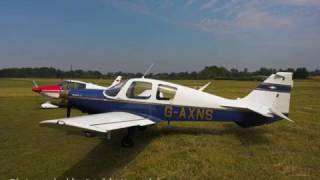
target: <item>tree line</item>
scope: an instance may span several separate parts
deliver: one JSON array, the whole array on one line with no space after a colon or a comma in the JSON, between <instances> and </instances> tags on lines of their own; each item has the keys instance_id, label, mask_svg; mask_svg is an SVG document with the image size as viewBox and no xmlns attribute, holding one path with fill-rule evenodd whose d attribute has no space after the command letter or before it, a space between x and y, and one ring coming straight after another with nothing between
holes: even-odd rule
<instances>
[{"instance_id":1,"label":"tree line","mask_svg":"<svg viewBox=\"0 0 320 180\"><path fill-rule=\"evenodd\" d=\"M201 79L220 79L243 80L261 80L273 73L280 71L290 72L294 72L294 79L305 79L311 76L315 76L320 75L320 70L310 71L303 67L299 68L278 69L266 68L263 67L256 71L249 72L247 68L241 70L235 69L237 68L228 69L224 67L214 66L207 66L200 71L187 72L157 73L153 74L153 73L148 74L148 78L163 79L188 79L192 80ZM36 68L10 68L0 69L0 77L23 78L58 78L62 79L69 78L100 78L111 79L119 75L125 78L143 77L143 73L125 73L120 71L116 72L102 73L98 71L94 71L76 70L65 71L51 67L38 67Z\"/></svg>"}]
</instances>

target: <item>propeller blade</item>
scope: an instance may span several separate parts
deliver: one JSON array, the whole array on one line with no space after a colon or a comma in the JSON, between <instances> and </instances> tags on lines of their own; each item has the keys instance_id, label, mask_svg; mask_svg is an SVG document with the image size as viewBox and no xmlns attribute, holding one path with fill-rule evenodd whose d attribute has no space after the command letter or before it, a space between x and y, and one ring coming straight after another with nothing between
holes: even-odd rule
<instances>
[{"instance_id":1,"label":"propeller blade","mask_svg":"<svg viewBox=\"0 0 320 180\"><path fill-rule=\"evenodd\" d=\"M35 80L32 81L34 87L36 87L37 89L38 86Z\"/></svg>"}]
</instances>

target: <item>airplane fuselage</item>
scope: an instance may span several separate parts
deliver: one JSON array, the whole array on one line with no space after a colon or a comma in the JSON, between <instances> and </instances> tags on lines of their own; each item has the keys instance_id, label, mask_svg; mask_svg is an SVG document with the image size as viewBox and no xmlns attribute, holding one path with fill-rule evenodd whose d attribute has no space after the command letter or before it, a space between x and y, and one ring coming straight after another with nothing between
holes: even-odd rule
<instances>
[{"instance_id":1,"label":"airplane fuselage","mask_svg":"<svg viewBox=\"0 0 320 180\"><path fill-rule=\"evenodd\" d=\"M121 95L121 91L118 97L112 98L106 97L105 92L106 90L73 90L69 91L68 98L71 107L76 108L88 114L96 114L110 112L127 112L136 114L159 122L160 121L232 121L244 127L249 127L255 125L260 125L274 122L282 118L275 117L269 118L253 112L237 110L232 110L219 106L219 101L231 101L233 100L226 99L190 88L181 86L187 97L179 97L179 86L178 87L176 101L159 101L155 100L148 102L138 100L140 99L132 100ZM197 106L188 106L188 98L192 100L197 97ZM191 97L186 95L189 90L194 95ZM180 98L184 100L179 102L178 102ZM211 102L210 106L208 102Z\"/></svg>"}]
</instances>

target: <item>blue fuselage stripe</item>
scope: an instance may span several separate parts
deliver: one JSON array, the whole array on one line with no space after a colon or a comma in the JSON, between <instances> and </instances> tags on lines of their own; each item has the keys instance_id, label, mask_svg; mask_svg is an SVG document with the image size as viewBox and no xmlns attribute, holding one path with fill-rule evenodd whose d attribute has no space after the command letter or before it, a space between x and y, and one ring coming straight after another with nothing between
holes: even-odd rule
<instances>
[{"instance_id":1,"label":"blue fuselage stripe","mask_svg":"<svg viewBox=\"0 0 320 180\"><path fill-rule=\"evenodd\" d=\"M269 91L275 92L290 93L291 91L291 86L287 85L276 84L268 83L263 83L259 85L256 89L256 90L260 90Z\"/></svg>"}]
</instances>

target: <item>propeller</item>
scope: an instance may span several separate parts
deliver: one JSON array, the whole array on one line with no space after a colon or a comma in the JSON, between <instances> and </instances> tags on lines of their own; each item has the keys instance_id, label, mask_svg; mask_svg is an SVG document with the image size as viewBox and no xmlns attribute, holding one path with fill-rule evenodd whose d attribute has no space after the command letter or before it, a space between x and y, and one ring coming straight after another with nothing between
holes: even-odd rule
<instances>
[{"instance_id":1,"label":"propeller","mask_svg":"<svg viewBox=\"0 0 320 180\"><path fill-rule=\"evenodd\" d=\"M38 86L35 80L32 81L34 87L38 88Z\"/></svg>"}]
</instances>

